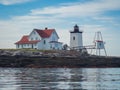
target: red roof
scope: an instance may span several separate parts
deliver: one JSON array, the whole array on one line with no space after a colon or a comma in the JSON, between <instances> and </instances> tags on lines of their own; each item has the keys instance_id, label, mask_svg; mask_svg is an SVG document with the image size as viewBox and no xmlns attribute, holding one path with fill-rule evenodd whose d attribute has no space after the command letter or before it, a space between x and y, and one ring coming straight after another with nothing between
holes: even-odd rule
<instances>
[{"instance_id":1,"label":"red roof","mask_svg":"<svg viewBox=\"0 0 120 90\"><path fill-rule=\"evenodd\" d=\"M28 37L29 39L29 37L30 36L26 35L22 37L20 41L19 41L14 44L35 44L39 42L41 41L39 40L37 40L29 41Z\"/></svg>"},{"instance_id":2,"label":"red roof","mask_svg":"<svg viewBox=\"0 0 120 90\"><path fill-rule=\"evenodd\" d=\"M47 38L51 36L52 32L56 31L53 29L47 29L43 30L35 29L38 34L43 38Z\"/></svg>"},{"instance_id":3,"label":"red roof","mask_svg":"<svg viewBox=\"0 0 120 90\"><path fill-rule=\"evenodd\" d=\"M46 28L45 30L33 29L43 38L49 38L51 35L55 30L53 29L48 29ZM35 40L29 41L29 36L27 35L25 35L21 38L22 39L14 44L34 44L40 42L40 40Z\"/></svg>"}]
</instances>

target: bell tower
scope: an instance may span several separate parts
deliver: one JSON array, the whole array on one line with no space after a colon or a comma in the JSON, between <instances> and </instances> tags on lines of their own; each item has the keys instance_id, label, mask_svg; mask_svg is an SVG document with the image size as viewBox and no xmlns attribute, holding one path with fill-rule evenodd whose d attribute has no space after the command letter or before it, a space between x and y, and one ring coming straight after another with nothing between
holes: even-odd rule
<instances>
[{"instance_id":1,"label":"bell tower","mask_svg":"<svg viewBox=\"0 0 120 90\"><path fill-rule=\"evenodd\" d=\"M74 26L74 30L72 31L70 31L70 48L72 49L77 48L78 49L82 49L83 45L82 35L82 31L79 30L79 26L77 24Z\"/></svg>"}]
</instances>

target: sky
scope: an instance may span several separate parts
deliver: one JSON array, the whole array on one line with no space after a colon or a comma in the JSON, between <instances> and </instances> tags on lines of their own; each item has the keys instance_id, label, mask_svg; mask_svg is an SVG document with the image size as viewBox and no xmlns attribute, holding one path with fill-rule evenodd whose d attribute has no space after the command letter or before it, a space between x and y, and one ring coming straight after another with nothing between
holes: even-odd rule
<instances>
[{"instance_id":1,"label":"sky","mask_svg":"<svg viewBox=\"0 0 120 90\"><path fill-rule=\"evenodd\" d=\"M108 56L120 56L120 0L0 0L0 48L15 48L15 44L14 43L20 40L20 38L24 35L29 35L32 30L36 28L39 29L43 29L46 27L50 28L54 28L58 34L60 38L59 41L69 45L70 37L70 31L73 30L73 27L76 23L79 27L81 31L82 29L83 33L83 42L84 46L89 45L94 45L93 41L94 39L95 32L99 31L102 33L103 41L105 41L105 46Z\"/></svg>"}]
</instances>

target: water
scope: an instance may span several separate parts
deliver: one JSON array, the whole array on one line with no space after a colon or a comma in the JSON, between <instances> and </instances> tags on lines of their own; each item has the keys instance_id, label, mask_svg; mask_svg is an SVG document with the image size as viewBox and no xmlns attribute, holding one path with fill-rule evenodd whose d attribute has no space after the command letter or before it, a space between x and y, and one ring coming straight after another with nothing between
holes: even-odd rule
<instances>
[{"instance_id":1,"label":"water","mask_svg":"<svg viewBox=\"0 0 120 90\"><path fill-rule=\"evenodd\" d=\"M0 90L76 90L74 89L83 90L120 90L120 68L0 68Z\"/></svg>"}]
</instances>

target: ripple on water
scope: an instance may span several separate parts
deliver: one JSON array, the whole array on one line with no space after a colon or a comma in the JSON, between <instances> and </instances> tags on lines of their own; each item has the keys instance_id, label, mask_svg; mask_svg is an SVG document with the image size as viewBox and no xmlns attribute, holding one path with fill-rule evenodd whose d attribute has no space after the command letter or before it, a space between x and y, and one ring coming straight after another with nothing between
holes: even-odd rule
<instances>
[{"instance_id":1,"label":"ripple on water","mask_svg":"<svg viewBox=\"0 0 120 90\"><path fill-rule=\"evenodd\" d=\"M38 90L43 89L41 90L46 90L53 89L51 90L64 89L68 90L71 89L76 89L99 90L119 90L120 88L120 68L35 68L0 68L0 90Z\"/></svg>"}]
</instances>

